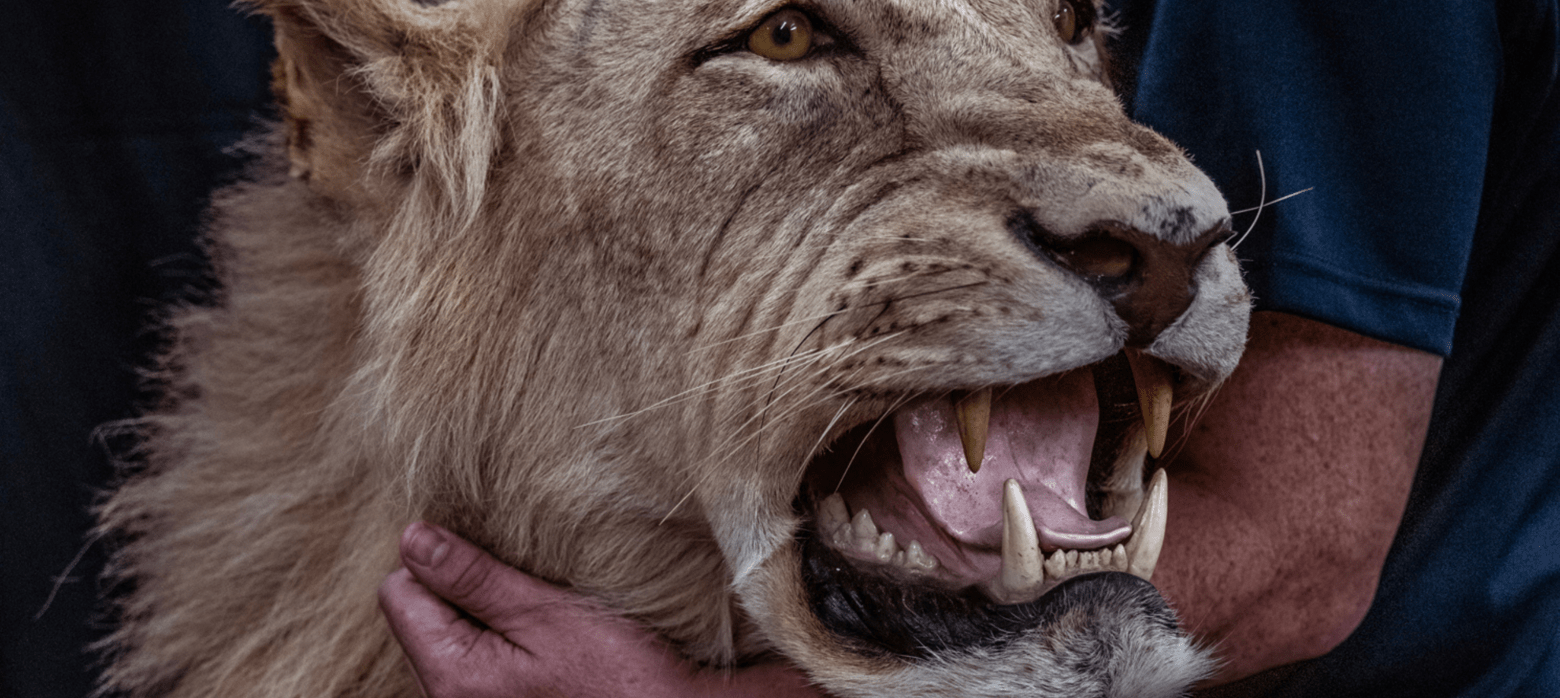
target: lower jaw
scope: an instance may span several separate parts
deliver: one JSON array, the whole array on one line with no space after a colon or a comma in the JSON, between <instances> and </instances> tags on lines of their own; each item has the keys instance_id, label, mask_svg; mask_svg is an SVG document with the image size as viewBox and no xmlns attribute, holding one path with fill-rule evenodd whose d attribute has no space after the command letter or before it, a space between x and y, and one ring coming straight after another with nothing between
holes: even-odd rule
<instances>
[{"instance_id":1,"label":"lower jaw","mask_svg":"<svg viewBox=\"0 0 1560 698\"><path fill-rule=\"evenodd\" d=\"M989 602L1001 605L1034 602L1068 579L1097 572L1120 572L1150 580L1162 546L1167 513L1168 481L1162 469L1154 474L1131 524L1131 535L1122 543L1088 550L1058 549L1046 553L1040 547L1018 483L1009 480L1005 491L1003 541L999 551L978 551L980 557L997 562L995 573L976 577L949 573L943 564L914 540L901 544L893 532L879 530L866 509L851 515L847 504L838 493L827 496L816 507L812 537L842 563L856 568L863 575L875 576L901 588L925 587L981 595Z\"/></svg>"},{"instance_id":2,"label":"lower jaw","mask_svg":"<svg viewBox=\"0 0 1560 698\"><path fill-rule=\"evenodd\" d=\"M1099 571L1080 573L1057 582L1033 600L1009 604L996 603L975 587L954 588L942 585L905 583L902 578L859 566L823 542L814 530L804 530L797 537L802 559L802 578L811 614L834 636L844 641L850 649L863 655L912 659L947 658L950 653L997 650L1020 637L1050 627L1075 610L1077 596L1092 597L1098 595L1090 591L1075 592L1097 586L1111 589L1142 588L1147 596L1157 598L1147 581L1121 572Z\"/></svg>"}]
</instances>

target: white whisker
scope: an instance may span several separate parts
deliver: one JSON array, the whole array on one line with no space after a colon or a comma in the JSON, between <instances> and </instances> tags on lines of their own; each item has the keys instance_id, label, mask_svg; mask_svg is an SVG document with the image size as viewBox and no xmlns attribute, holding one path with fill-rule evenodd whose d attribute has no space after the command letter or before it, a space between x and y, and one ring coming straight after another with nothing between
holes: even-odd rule
<instances>
[{"instance_id":1,"label":"white whisker","mask_svg":"<svg viewBox=\"0 0 1560 698\"><path fill-rule=\"evenodd\" d=\"M1237 249L1240 245L1255 228L1262 211L1266 204L1265 197L1266 186L1265 169L1261 155L1260 150L1255 150L1259 172L1259 202L1254 216L1247 230L1229 245L1231 249Z\"/></svg>"},{"instance_id":2,"label":"white whisker","mask_svg":"<svg viewBox=\"0 0 1560 698\"><path fill-rule=\"evenodd\" d=\"M765 377L765 373L772 371L781 371L790 363L816 359L819 355L845 345L839 344L793 355L765 364L741 370L694 386L642 408L633 411L595 420L578 425L574 428L581 428L612 421L626 419L670 405L676 402L710 390L721 383L730 381L739 384L743 382L756 381Z\"/></svg>"},{"instance_id":3,"label":"white whisker","mask_svg":"<svg viewBox=\"0 0 1560 698\"><path fill-rule=\"evenodd\" d=\"M1270 206L1305 193L1315 190L1315 186L1299 190L1273 200L1266 202L1265 206ZM1253 207L1231 212L1231 215L1236 215L1257 210L1261 207Z\"/></svg>"},{"instance_id":4,"label":"white whisker","mask_svg":"<svg viewBox=\"0 0 1560 698\"><path fill-rule=\"evenodd\" d=\"M862 289L921 278L925 278L953 271L956 271L952 269L930 272L924 272L909 274L903 276L878 279L866 282L853 282L842 287L844 289Z\"/></svg>"},{"instance_id":5,"label":"white whisker","mask_svg":"<svg viewBox=\"0 0 1560 698\"><path fill-rule=\"evenodd\" d=\"M855 460L867 441L886 418L913 398L913 394L907 394L894 404L877 419L853 452L844 469L834 491L838 492L847 476Z\"/></svg>"},{"instance_id":6,"label":"white whisker","mask_svg":"<svg viewBox=\"0 0 1560 698\"><path fill-rule=\"evenodd\" d=\"M776 403L789 401L793 394L806 390L811 378L829 371L829 366L821 366L817 371L797 375L750 403L749 408L756 408L753 414L734 429L728 431L729 436L712 448L710 454L701 460L711 461L729 457L748 445L761 440L767 430L765 424L777 424L817 403L819 394L829 393L822 399L826 401L849 396L855 391L850 388L832 391L828 383L814 385L812 390L795 401L795 405L777 414L766 407L760 407L759 402L766 402L771 406ZM896 332L865 342L839 358L846 359L899 336L905 332ZM685 495L665 517L670 517L692 493L708 479L715 470L711 470L690 485L690 495ZM749 434L742 433L756 421L760 421L759 428ZM816 357L813 361L821 364L823 357ZM858 373L863 369L858 367L851 375Z\"/></svg>"},{"instance_id":7,"label":"white whisker","mask_svg":"<svg viewBox=\"0 0 1560 698\"><path fill-rule=\"evenodd\" d=\"M1229 244L1232 249L1237 249L1254 230L1265 207L1270 206L1307 192L1312 191L1316 187L1310 187L1291 193L1270 201L1266 200L1266 184L1265 169L1260 150L1255 151L1259 170L1259 204L1254 207L1231 212L1231 216L1255 211L1255 215L1245 231Z\"/></svg>"},{"instance_id":8,"label":"white whisker","mask_svg":"<svg viewBox=\"0 0 1560 698\"><path fill-rule=\"evenodd\" d=\"M691 350L690 353L702 351L730 343L776 331L794 325L803 324L817 320L826 319L847 312L853 308L847 308L818 315L804 317L764 329L758 330L697 347Z\"/></svg>"},{"instance_id":9,"label":"white whisker","mask_svg":"<svg viewBox=\"0 0 1560 698\"><path fill-rule=\"evenodd\" d=\"M857 402L857 398L851 398L842 405L833 418L820 434L818 439L808 453L801 464L801 467L804 471L811 458L811 454L816 453L829 433L849 408L853 406Z\"/></svg>"}]
</instances>

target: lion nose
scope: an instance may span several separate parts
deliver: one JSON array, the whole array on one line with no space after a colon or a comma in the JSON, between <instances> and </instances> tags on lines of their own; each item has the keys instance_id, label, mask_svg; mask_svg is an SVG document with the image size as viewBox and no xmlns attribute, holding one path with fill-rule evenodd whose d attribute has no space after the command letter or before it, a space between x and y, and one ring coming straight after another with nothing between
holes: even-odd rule
<instances>
[{"instance_id":1,"label":"lion nose","mask_svg":"<svg viewBox=\"0 0 1560 698\"><path fill-rule=\"evenodd\" d=\"M1233 235L1226 221L1222 222L1185 243L1174 243L1114 221L1100 221L1089 227L1079 236L1061 237L1032 224L1024 231L1030 242L1058 264L1093 286L1099 294L1113 305L1118 315L1130 327L1126 345L1142 348L1150 344L1190 306L1196 291L1192 280L1198 266L1211 249L1229 239Z\"/></svg>"}]
</instances>

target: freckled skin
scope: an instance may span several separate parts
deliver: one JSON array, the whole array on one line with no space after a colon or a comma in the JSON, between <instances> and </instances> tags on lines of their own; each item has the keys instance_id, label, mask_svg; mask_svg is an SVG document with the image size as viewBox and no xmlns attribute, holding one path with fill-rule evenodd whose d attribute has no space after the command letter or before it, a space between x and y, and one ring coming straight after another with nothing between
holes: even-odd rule
<instances>
[{"instance_id":1,"label":"freckled skin","mask_svg":"<svg viewBox=\"0 0 1560 698\"><path fill-rule=\"evenodd\" d=\"M1191 431L1171 436L1171 484L1167 541L1153 580L1177 609L1185 627L1207 642L1218 642L1223 665L1218 681L1235 680L1267 668L1318 656L1342 641L1362 619L1372 599L1382 565L1404 509L1425 434L1441 360L1433 355L1377 341L1309 320L1276 313L1255 314L1244 359Z\"/></svg>"}]
</instances>

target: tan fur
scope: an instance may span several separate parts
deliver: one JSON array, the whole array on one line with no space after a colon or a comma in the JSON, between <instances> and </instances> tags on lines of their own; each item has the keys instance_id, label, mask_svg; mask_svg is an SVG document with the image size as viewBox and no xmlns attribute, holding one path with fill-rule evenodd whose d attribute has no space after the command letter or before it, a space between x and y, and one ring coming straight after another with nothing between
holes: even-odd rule
<instances>
[{"instance_id":1,"label":"tan fur","mask_svg":"<svg viewBox=\"0 0 1560 698\"><path fill-rule=\"evenodd\" d=\"M907 394L1022 381L1100 360L1122 347L1126 326L1084 282L1039 258L1010 233L1001 212L1020 205L1050 231L1071 236L1096 220L1119 220L1170 240L1202 232L1228 215L1212 186L1164 139L1127 121L1096 75L1095 57L1056 42L1046 10L1004 0L830 4L860 55L780 65L743 53L699 53L749 28L774 7L739 3L462 0L424 7L405 0L253 0L276 24L284 132L257 140L267 157L251 181L220 194L210 238L224 290L218 304L177 313L165 367L167 403L143 421L145 466L102 509L103 529L125 536L114 573L134 581L104 686L140 696L415 696L375 604L374 587L395 566L397 531L419 516L442 522L524 569L595 596L664 635L696 661L729 666L779 644L818 676L893 669L847 654L806 618L795 589L768 594L797 519L791 508L809 455L850 426L875 419ZM1221 380L1240 353L1249 301L1231 258L1215 253L1197 272L1203 293L1151 350L1207 382Z\"/></svg>"}]
</instances>

